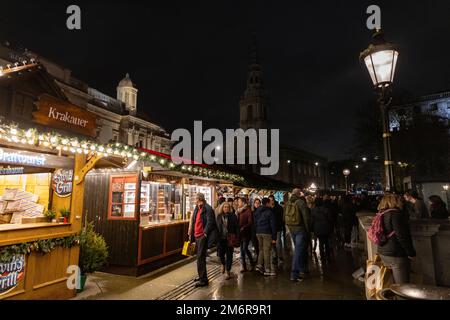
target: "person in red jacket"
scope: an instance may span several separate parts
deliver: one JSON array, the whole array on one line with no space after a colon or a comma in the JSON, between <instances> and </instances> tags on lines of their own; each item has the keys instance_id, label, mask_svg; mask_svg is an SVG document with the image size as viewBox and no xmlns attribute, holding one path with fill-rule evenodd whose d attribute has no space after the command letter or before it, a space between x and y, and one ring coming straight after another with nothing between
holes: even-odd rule
<instances>
[{"instance_id":1,"label":"person in red jacket","mask_svg":"<svg viewBox=\"0 0 450 320\"><path fill-rule=\"evenodd\" d=\"M247 271L246 256L247 256L253 270L255 263L251 253L249 249L249 242L251 241L252 235L253 216L251 208L247 203L247 199L242 197L238 199L238 207L236 211L236 214L238 218L240 230L240 250L242 267L241 272Z\"/></svg>"}]
</instances>

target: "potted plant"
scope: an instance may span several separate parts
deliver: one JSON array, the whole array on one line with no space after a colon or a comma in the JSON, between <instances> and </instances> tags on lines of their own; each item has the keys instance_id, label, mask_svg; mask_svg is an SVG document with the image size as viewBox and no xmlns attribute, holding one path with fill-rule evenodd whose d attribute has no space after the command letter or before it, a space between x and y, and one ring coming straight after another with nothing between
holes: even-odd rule
<instances>
[{"instance_id":1,"label":"potted plant","mask_svg":"<svg viewBox=\"0 0 450 320\"><path fill-rule=\"evenodd\" d=\"M64 207L65 208L60 209L60 213L62 218L64 218L64 223L68 223L70 216L70 210L68 210L68 209Z\"/></svg>"},{"instance_id":2,"label":"potted plant","mask_svg":"<svg viewBox=\"0 0 450 320\"><path fill-rule=\"evenodd\" d=\"M88 274L92 273L98 270L106 263L108 256L108 249L104 238L100 235L95 232L93 223L91 222L86 225L80 232L80 250L79 265L81 273L80 284L80 289L77 291L79 292L83 291Z\"/></svg>"},{"instance_id":3,"label":"potted plant","mask_svg":"<svg viewBox=\"0 0 450 320\"><path fill-rule=\"evenodd\" d=\"M45 215L43 216L47 218L49 222L51 222L56 218L56 214L55 212L51 210L47 210L44 214Z\"/></svg>"}]
</instances>

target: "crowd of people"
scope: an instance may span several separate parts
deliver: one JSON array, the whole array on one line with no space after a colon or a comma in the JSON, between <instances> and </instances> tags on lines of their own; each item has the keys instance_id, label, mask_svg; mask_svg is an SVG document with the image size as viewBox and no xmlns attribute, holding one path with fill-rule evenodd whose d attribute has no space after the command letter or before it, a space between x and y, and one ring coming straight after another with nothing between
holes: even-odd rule
<instances>
[{"instance_id":1,"label":"crowd of people","mask_svg":"<svg viewBox=\"0 0 450 320\"><path fill-rule=\"evenodd\" d=\"M189 231L190 241L196 243L198 276L195 280L197 287L208 286L206 266L207 249L215 246L222 265L222 272L228 281L232 276L231 270L235 247L240 249L241 272L256 271L265 276L276 276L279 265L284 263L284 254L289 233L293 248L290 280L301 281L309 272L309 253L315 254L318 246L320 260L323 265L335 263L335 249L340 247L349 248L354 246L355 229L357 222L356 212L369 211L383 212L384 227L389 236L386 243L379 245L378 251L384 263L393 270L395 283L409 282L410 261L414 258L415 253L409 229L409 221L417 219L448 219L449 215L444 201L438 196L430 196L428 205L413 191L407 192L403 195L387 194L377 197L370 197L364 194L355 196L351 195L307 195L300 189L295 189L279 203L274 196L254 199L251 204L247 196L230 198L220 197L214 210L206 201L202 193L197 194L197 205L192 216Z\"/></svg>"}]
</instances>

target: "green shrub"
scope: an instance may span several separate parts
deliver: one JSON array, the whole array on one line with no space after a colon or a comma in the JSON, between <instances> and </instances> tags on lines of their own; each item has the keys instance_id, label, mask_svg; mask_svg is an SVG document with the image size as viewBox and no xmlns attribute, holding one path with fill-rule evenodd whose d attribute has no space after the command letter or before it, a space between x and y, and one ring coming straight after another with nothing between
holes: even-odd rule
<instances>
[{"instance_id":1,"label":"green shrub","mask_svg":"<svg viewBox=\"0 0 450 320\"><path fill-rule=\"evenodd\" d=\"M64 207L65 208L60 209L61 218L62 217L69 218L70 216L70 210L68 210L68 209Z\"/></svg>"},{"instance_id":2,"label":"green shrub","mask_svg":"<svg viewBox=\"0 0 450 320\"><path fill-rule=\"evenodd\" d=\"M54 219L56 218L56 214L55 212L51 210L47 210L44 214L44 216L50 220Z\"/></svg>"},{"instance_id":3,"label":"green shrub","mask_svg":"<svg viewBox=\"0 0 450 320\"><path fill-rule=\"evenodd\" d=\"M93 223L89 223L82 230L80 234L80 259L79 264L82 274L87 274L92 273L98 270L106 263L108 256L108 249L105 241L103 237L95 232Z\"/></svg>"}]
</instances>

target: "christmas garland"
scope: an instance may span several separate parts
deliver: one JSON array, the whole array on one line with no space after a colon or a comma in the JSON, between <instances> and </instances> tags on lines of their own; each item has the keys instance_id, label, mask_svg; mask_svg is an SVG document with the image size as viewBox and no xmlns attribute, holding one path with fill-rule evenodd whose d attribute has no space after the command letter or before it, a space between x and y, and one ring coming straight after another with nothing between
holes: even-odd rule
<instances>
[{"instance_id":1,"label":"christmas garland","mask_svg":"<svg viewBox=\"0 0 450 320\"><path fill-rule=\"evenodd\" d=\"M100 144L93 141L85 140L79 140L75 137L67 137L55 132L40 132L35 128L31 128L27 130L21 129L16 125L0 122L0 139L13 143L43 147L55 150L61 150L67 152L83 154L94 153L102 157L115 156L131 159L157 163L163 167L172 170L184 172L193 175L216 179L222 179L241 183L245 180L242 176L214 169L204 168L195 165L181 164L177 164L167 158L142 151L130 145L119 143Z\"/></svg>"},{"instance_id":2,"label":"christmas garland","mask_svg":"<svg viewBox=\"0 0 450 320\"><path fill-rule=\"evenodd\" d=\"M0 248L0 263L10 263L14 255L28 254L32 252L36 252L40 253L45 254L50 252L57 247L61 246L65 248L70 248L74 245L79 244L79 235L68 236L68 237L40 240L13 245L7 246Z\"/></svg>"}]
</instances>

